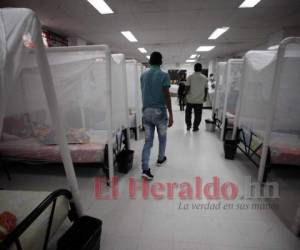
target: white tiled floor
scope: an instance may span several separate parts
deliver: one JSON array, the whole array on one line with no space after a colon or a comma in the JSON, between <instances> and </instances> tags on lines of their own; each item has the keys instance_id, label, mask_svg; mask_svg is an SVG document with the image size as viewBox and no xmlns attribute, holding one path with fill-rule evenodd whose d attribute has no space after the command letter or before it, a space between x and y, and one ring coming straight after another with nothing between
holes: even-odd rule
<instances>
[{"instance_id":1,"label":"white tiled floor","mask_svg":"<svg viewBox=\"0 0 300 250\"><path fill-rule=\"evenodd\" d=\"M180 203L179 197L175 196L173 200L156 200L152 198L143 201L138 194L136 200L129 200L127 190L127 181L129 176L133 177L140 182L140 159L143 141L132 142L132 146L135 151L134 169L127 175L119 177L119 188L120 196L118 200L95 200L93 194L93 177L101 175L97 169L78 169L79 183L87 214L103 219L103 229L101 249L110 250L217 250L300 250L300 239L295 237L278 216L270 209L259 211L255 210L199 211L190 209L184 210L178 208ZM206 132L202 121L200 132L194 133L185 131L184 114L175 107L175 125L168 133L168 146L167 151L168 163L160 168L154 166L157 155L157 139L156 139L151 158L152 169L155 176L155 181L164 182L176 182L193 181L195 176L201 176L204 181L211 181L212 176L219 176L222 181L232 181L240 184L239 188L243 189L243 176L256 176L257 170L239 153L235 161L228 161L224 160L222 144L215 133ZM66 187L64 174L61 169L25 168L19 167L12 171L13 181L9 182L2 177L0 179L5 188L18 189L30 189L51 190L61 187ZM292 194L295 201L299 203L299 179L293 179L292 191L286 178L282 184L285 192L281 194L288 196ZM206 203L206 200L197 201L187 200L182 203ZM204 117L210 116L210 111L205 111ZM240 201L234 201L235 206Z\"/></svg>"}]
</instances>

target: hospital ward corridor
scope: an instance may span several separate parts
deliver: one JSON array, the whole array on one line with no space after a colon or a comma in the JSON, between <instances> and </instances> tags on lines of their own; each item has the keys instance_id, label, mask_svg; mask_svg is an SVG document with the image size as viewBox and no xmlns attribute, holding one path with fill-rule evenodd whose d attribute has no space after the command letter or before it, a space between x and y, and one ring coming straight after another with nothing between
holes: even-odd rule
<instances>
[{"instance_id":1,"label":"hospital ward corridor","mask_svg":"<svg viewBox=\"0 0 300 250\"><path fill-rule=\"evenodd\" d=\"M195 198L182 200L178 196L178 191L174 193L174 197L168 198L166 194L161 200L151 196L143 198L140 177L140 152L143 144L142 140L132 142L132 147L138 155L135 159L133 168L129 175L118 175L119 181L119 194L117 200L107 200L112 199L110 190L104 186L103 196L109 196L103 200L95 198L95 177L101 176L96 169L77 169L79 184L87 214L104 220L103 227L101 249L144 250L172 249L177 250L277 250L299 249L300 241L283 223L294 218L278 217L276 213L279 207L283 207L285 216L289 216L294 213L295 205L299 197L300 184L298 179L300 174L298 170L295 176L284 176L281 192L288 200L275 199L270 204L259 199L246 201L242 200L225 201L221 199L221 207L218 200L212 200L208 206L209 199L204 198L200 199ZM249 163L245 162L244 157L240 152L234 161L224 159L223 146L219 139L219 135L205 131L205 124L203 119L199 132L186 132L184 120L184 112L179 111L179 107L175 98L173 98L174 110L174 127L168 130L168 142L169 146L167 152L168 162L163 166L159 167L155 164L158 148L157 135L152 149L151 166L154 177L153 181L165 184L174 182L180 184L186 182L195 187L195 176L201 177L203 183L210 183L215 176L219 177L221 183L230 182L243 184L245 176L255 176L256 168ZM40 167L33 168L30 172L22 170L21 166L11 172L14 179L12 184L3 177L1 181L7 189L12 188L22 190L51 191L53 186L61 188L67 188L63 171L57 168L50 169L48 174ZM137 183L136 198L130 199L128 188L128 178L134 178ZM211 111L204 111L204 119L211 117ZM233 207L224 208L223 205L233 203ZM277 177L282 178L281 173L276 171ZM291 208L285 203L293 204ZM238 188L244 188L242 184ZM199 204L203 204L202 208Z\"/></svg>"}]
</instances>

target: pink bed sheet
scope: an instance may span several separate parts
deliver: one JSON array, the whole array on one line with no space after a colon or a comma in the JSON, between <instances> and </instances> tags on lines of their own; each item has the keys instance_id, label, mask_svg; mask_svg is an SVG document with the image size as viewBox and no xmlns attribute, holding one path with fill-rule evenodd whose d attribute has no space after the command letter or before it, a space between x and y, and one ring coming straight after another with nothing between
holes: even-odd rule
<instances>
[{"instance_id":1,"label":"pink bed sheet","mask_svg":"<svg viewBox=\"0 0 300 250\"><path fill-rule=\"evenodd\" d=\"M296 166L300 166L300 135L295 134L279 133L272 133L270 146L271 152L271 160L272 164L291 165Z\"/></svg>"},{"instance_id":2,"label":"pink bed sheet","mask_svg":"<svg viewBox=\"0 0 300 250\"><path fill-rule=\"evenodd\" d=\"M19 159L30 160L37 160L51 162L62 162L62 161L58 145L44 145L40 143L35 139L30 138L26 139L14 141L4 141L0 143L0 155ZM104 154L105 144L95 143L90 143L86 144L69 144L72 159L74 163L89 163L104 162Z\"/></svg>"}]
</instances>

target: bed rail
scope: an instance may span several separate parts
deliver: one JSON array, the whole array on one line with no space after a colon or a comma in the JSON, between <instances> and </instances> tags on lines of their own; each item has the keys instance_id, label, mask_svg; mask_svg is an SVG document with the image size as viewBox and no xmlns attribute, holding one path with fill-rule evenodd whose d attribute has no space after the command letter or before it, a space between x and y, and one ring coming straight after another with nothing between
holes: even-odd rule
<instances>
[{"instance_id":1,"label":"bed rail","mask_svg":"<svg viewBox=\"0 0 300 250\"><path fill-rule=\"evenodd\" d=\"M70 207L69 216L70 220L74 220L78 218L78 216L74 205L72 201L72 195L70 191L64 189L60 189L53 192L38 205L8 236L0 243L0 250L6 250L10 248L15 243L17 250L22 250L22 247L19 241L19 238L34 222L48 207L52 205L51 212L48 223L47 228L46 235L44 241L44 245L43 249L46 250L48 245L51 229L54 213L55 211L57 198L63 196L70 201Z\"/></svg>"},{"instance_id":2,"label":"bed rail","mask_svg":"<svg viewBox=\"0 0 300 250\"><path fill-rule=\"evenodd\" d=\"M248 140L246 138L246 134L243 128L237 128L237 132L236 136L237 146L240 151L258 168L259 168L259 161L261 156L258 152L262 149L263 145L263 141L254 148L252 148L253 137L260 137L253 131L248 131L249 135ZM270 148L268 148L268 152L266 166L266 170L263 177L263 182L266 182L268 174L269 173L272 166L271 161L271 153ZM259 159L257 163L256 158Z\"/></svg>"}]
</instances>

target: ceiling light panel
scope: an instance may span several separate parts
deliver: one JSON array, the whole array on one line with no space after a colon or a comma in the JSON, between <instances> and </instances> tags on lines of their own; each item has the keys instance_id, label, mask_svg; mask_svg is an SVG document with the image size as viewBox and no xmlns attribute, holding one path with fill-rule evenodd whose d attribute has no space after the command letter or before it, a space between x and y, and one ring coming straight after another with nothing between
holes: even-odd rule
<instances>
[{"instance_id":1,"label":"ceiling light panel","mask_svg":"<svg viewBox=\"0 0 300 250\"><path fill-rule=\"evenodd\" d=\"M146 54L147 52L148 51L144 48L138 48L138 49L141 53Z\"/></svg>"},{"instance_id":2,"label":"ceiling light panel","mask_svg":"<svg viewBox=\"0 0 300 250\"><path fill-rule=\"evenodd\" d=\"M208 52L214 49L216 46L200 46L199 48L198 46L197 52Z\"/></svg>"},{"instance_id":3,"label":"ceiling light panel","mask_svg":"<svg viewBox=\"0 0 300 250\"><path fill-rule=\"evenodd\" d=\"M185 61L188 63L193 63L197 61L195 60L193 60L189 59Z\"/></svg>"},{"instance_id":4,"label":"ceiling light panel","mask_svg":"<svg viewBox=\"0 0 300 250\"><path fill-rule=\"evenodd\" d=\"M222 35L229 30L229 27L221 27L223 28L218 28L212 33L208 39L210 40L214 40L218 38Z\"/></svg>"},{"instance_id":5,"label":"ceiling light panel","mask_svg":"<svg viewBox=\"0 0 300 250\"><path fill-rule=\"evenodd\" d=\"M113 11L107 4L104 0L87 0L99 13L104 15L107 14L111 14L115 13Z\"/></svg>"},{"instance_id":6,"label":"ceiling light panel","mask_svg":"<svg viewBox=\"0 0 300 250\"><path fill-rule=\"evenodd\" d=\"M246 0L238 7L241 8L252 8L256 6L261 0Z\"/></svg>"},{"instance_id":7,"label":"ceiling light panel","mask_svg":"<svg viewBox=\"0 0 300 250\"><path fill-rule=\"evenodd\" d=\"M133 35L131 31L121 31L122 35L127 38L130 42L137 42L137 40L135 36Z\"/></svg>"}]
</instances>

